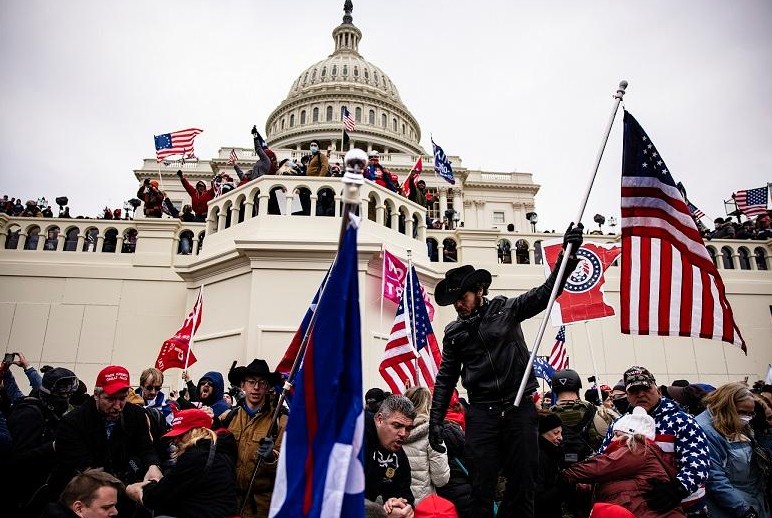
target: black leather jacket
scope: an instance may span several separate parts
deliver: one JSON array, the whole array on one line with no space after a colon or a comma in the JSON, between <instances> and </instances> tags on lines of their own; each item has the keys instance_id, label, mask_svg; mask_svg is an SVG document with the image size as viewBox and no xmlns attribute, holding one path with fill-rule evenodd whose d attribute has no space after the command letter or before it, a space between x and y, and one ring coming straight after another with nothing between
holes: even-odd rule
<instances>
[{"instance_id":1,"label":"black leather jacket","mask_svg":"<svg viewBox=\"0 0 772 518\"><path fill-rule=\"evenodd\" d=\"M560 266L560 259L544 284L514 298L499 296L483 303L476 314L466 319L458 318L445 328L443 343L442 362L436 378L430 420L432 424L442 423L453 390L460 375L470 403L487 403L510 404L514 401L530 355L519 323L536 315L545 309ZM575 259L569 259L558 293L560 293L568 277L580 262ZM539 387L532 371L524 394L529 394Z\"/></svg>"}]
</instances>

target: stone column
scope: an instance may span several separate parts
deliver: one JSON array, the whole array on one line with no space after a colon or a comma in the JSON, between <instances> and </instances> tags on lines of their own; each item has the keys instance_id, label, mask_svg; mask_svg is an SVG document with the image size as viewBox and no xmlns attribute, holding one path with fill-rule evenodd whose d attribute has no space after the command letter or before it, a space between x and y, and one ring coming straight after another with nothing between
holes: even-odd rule
<instances>
[{"instance_id":1,"label":"stone column","mask_svg":"<svg viewBox=\"0 0 772 518\"><path fill-rule=\"evenodd\" d=\"M438 187L439 198L439 202L440 220L441 222L445 216L446 212L448 208L447 189L446 187ZM449 221L449 225L452 225L453 221Z\"/></svg>"},{"instance_id":2,"label":"stone column","mask_svg":"<svg viewBox=\"0 0 772 518\"><path fill-rule=\"evenodd\" d=\"M123 234L119 233L116 237L116 248L114 252L114 253L119 254L122 252L122 246L124 241L124 237Z\"/></svg>"},{"instance_id":3,"label":"stone column","mask_svg":"<svg viewBox=\"0 0 772 518\"><path fill-rule=\"evenodd\" d=\"M438 262L440 263L444 263L444 247L443 243L438 241L438 246L437 244L438 252Z\"/></svg>"},{"instance_id":4,"label":"stone column","mask_svg":"<svg viewBox=\"0 0 772 518\"><path fill-rule=\"evenodd\" d=\"M238 224L239 217L239 213L240 211L239 206L234 203L235 204L232 204L230 208L231 222L231 226Z\"/></svg>"},{"instance_id":5,"label":"stone column","mask_svg":"<svg viewBox=\"0 0 772 518\"><path fill-rule=\"evenodd\" d=\"M398 232L399 228L399 211L398 211L395 206L394 210L392 210L391 215L391 229L395 231L396 232Z\"/></svg>"},{"instance_id":6,"label":"stone column","mask_svg":"<svg viewBox=\"0 0 772 518\"><path fill-rule=\"evenodd\" d=\"M218 233L226 228L226 226L227 214L225 210L221 210L219 214L218 213L217 228Z\"/></svg>"},{"instance_id":7,"label":"stone column","mask_svg":"<svg viewBox=\"0 0 772 518\"><path fill-rule=\"evenodd\" d=\"M384 225L385 215L385 209L386 209L382 202L381 202L375 207L376 219L376 223L382 226Z\"/></svg>"}]
</instances>

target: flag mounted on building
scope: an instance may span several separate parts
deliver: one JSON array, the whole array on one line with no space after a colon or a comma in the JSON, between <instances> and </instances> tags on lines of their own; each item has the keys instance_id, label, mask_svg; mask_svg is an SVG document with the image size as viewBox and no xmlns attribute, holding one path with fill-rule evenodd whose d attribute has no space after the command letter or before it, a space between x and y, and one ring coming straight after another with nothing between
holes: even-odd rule
<instances>
[{"instance_id":1,"label":"flag mounted on building","mask_svg":"<svg viewBox=\"0 0 772 518\"><path fill-rule=\"evenodd\" d=\"M444 150L431 139L434 157L434 167L435 173L451 184L455 184L452 167L450 162L445 154Z\"/></svg>"},{"instance_id":2,"label":"flag mounted on building","mask_svg":"<svg viewBox=\"0 0 772 518\"><path fill-rule=\"evenodd\" d=\"M769 191L768 186L763 187L737 191L733 196L739 210L748 217L757 216L766 213L768 205Z\"/></svg>"},{"instance_id":3,"label":"flag mounted on building","mask_svg":"<svg viewBox=\"0 0 772 518\"><path fill-rule=\"evenodd\" d=\"M569 360L566 348L566 343L565 326L560 326L560 327L555 339L556 340L552 348L549 358L549 363L555 371L567 369L569 368Z\"/></svg>"},{"instance_id":4,"label":"flag mounted on building","mask_svg":"<svg viewBox=\"0 0 772 518\"><path fill-rule=\"evenodd\" d=\"M194 148L194 138L204 130L193 128L182 130L154 136L154 140L157 158L157 161L160 162L169 156L176 155L180 155L184 158L188 158L195 157Z\"/></svg>"},{"instance_id":5,"label":"flag mounted on building","mask_svg":"<svg viewBox=\"0 0 772 518\"><path fill-rule=\"evenodd\" d=\"M190 347L190 341L200 325L202 315L203 303L203 289L200 289L195 303L191 311L187 316L181 328L170 339L164 341L155 364L155 368L164 371L170 368L175 368L186 369L186 359L189 351L189 358L187 358L187 367L194 364L197 360Z\"/></svg>"},{"instance_id":6,"label":"flag mounted on building","mask_svg":"<svg viewBox=\"0 0 772 518\"><path fill-rule=\"evenodd\" d=\"M739 346L746 352L746 344L734 321L732 309L726 297L724 285L716 267L707 251L688 208L661 156L642 128L631 114L625 110L621 199L622 213L622 260L620 281L621 331L627 334L671 336L688 336L722 340Z\"/></svg>"},{"instance_id":7,"label":"flag mounted on building","mask_svg":"<svg viewBox=\"0 0 772 518\"><path fill-rule=\"evenodd\" d=\"M283 440L269 516L278 518L363 516L364 505L363 435L364 429L360 315L358 288L357 229L352 223L345 232L339 252L317 306L315 322L302 365L297 373L293 403Z\"/></svg>"},{"instance_id":8,"label":"flag mounted on building","mask_svg":"<svg viewBox=\"0 0 772 518\"><path fill-rule=\"evenodd\" d=\"M604 273L621 253L621 246L617 244L585 241L576 254L581 262L570 276L562 293L557 297L551 313L552 322L555 326L613 316L615 312L614 307L606 302L604 289L605 279ZM549 276L554 267L562 247L562 239L542 241L542 249L544 257L545 276Z\"/></svg>"},{"instance_id":9,"label":"flag mounted on building","mask_svg":"<svg viewBox=\"0 0 772 518\"><path fill-rule=\"evenodd\" d=\"M410 386L422 386L433 390L435 378L441 362L441 353L429 319L426 307L421 294L421 288L415 268L411 267L411 280L403 291L394 322L379 370L393 393L401 394Z\"/></svg>"}]
</instances>

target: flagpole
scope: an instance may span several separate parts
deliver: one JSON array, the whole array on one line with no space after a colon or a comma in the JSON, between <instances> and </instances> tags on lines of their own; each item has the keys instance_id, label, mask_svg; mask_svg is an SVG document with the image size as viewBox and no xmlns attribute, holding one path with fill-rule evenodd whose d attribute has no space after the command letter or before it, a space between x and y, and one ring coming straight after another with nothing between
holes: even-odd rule
<instances>
[{"instance_id":1,"label":"flagpole","mask_svg":"<svg viewBox=\"0 0 772 518\"><path fill-rule=\"evenodd\" d=\"M567 265L567 261L563 260L560 265L557 276L557 280L553 286L543 318L530 354L529 361L522 378L515 400L514 405L519 406L532 371L534 360L536 356L547 325L548 320ZM614 101L612 110L603 139L597 154L594 166L576 217L572 224L577 224L581 221L601 160L619 106L629 82L623 80L619 83L619 87L614 95ZM563 257L569 257L573 251L573 245L568 242Z\"/></svg>"},{"instance_id":2,"label":"flagpole","mask_svg":"<svg viewBox=\"0 0 772 518\"><path fill-rule=\"evenodd\" d=\"M194 315L194 321L191 328L191 335L189 339L184 365L183 372L186 373L188 368L191 351L194 344L194 335L200 319L201 307L203 303L203 294L204 284L202 284L194 306L197 311ZM184 379L182 377L180 390L187 385ZM200 298L201 300L201 304L196 304Z\"/></svg>"},{"instance_id":3,"label":"flagpole","mask_svg":"<svg viewBox=\"0 0 772 518\"><path fill-rule=\"evenodd\" d=\"M604 404L602 394L600 387L600 380L598 375L598 371L594 354L591 337L590 336L588 322L584 320L584 326L586 333L590 355L593 369L593 373L595 377L596 382L595 383L600 405Z\"/></svg>"},{"instance_id":4,"label":"flagpole","mask_svg":"<svg viewBox=\"0 0 772 518\"><path fill-rule=\"evenodd\" d=\"M383 242L381 247L382 263L382 278L380 298L380 323L379 330L383 335L383 321L384 293L386 281L385 276L386 278L385 252L385 245Z\"/></svg>"},{"instance_id":5,"label":"flagpole","mask_svg":"<svg viewBox=\"0 0 772 518\"><path fill-rule=\"evenodd\" d=\"M364 183L363 172L368 162L366 152L355 148L345 155L344 160L345 173L341 179L344 184L342 199L343 205L341 227L339 235L338 248L332 262L330 272L334 268L350 218L358 218L359 209L361 205L360 192L361 185ZM280 394L268 428L268 436L273 436L287 395L293 387L293 382L306 351L310 337L315 326L317 314L316 308L314 308L307 327L290 371ZM250 500L253 486L263 458L258 455L244 498L241 508L240 515L244 515L247 504ZM327 281L320 287L317 306L322 301L327 285Z\"/></svg>"},{"instance_id":6,"label":"flagpole","mask_svg":"<svg viewBox=\"0 0 772 518\"><path fill-rule=\"evenodd\" d=\"M411 338L413 349L417 352L415 321L415 304L412 277L412 270L413 266L412 259L412 249L407 249L408 264L407 281L404 288L408 290L408 294L410 305L410 314ZM415 386L420 386L420 380L418 358L415 356L414 361L415 376L414 378Z\"/></svg>"}]
</instances>

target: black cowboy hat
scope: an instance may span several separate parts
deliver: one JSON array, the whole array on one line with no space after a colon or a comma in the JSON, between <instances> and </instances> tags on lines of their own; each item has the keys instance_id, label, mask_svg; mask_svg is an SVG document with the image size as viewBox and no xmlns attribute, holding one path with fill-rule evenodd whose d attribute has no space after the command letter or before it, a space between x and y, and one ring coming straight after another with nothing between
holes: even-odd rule
<instances>
[{"instance_id":1,"label":"black cowboy hat","mask_svg":"<svg viewBox=\"0 0 772 518\"><path fill-rule=\"evenodd\" d=\"M268 381L269 385L274 386L280 383L281 379L280 373L270 371L267 362L261 359L255 359L248 365L231 368L228 374L228 379L231 384L238 386L248 376L255 376L264 378Z\"/></svg>"},{"instance_id":2,"label":"black cowboy hat","mask_svg":"<svg viewBox=\"0 0 772 518\"><path fill-rule=\"evenodd\" d=\"M439 306L444 306L451 305L466 292L474 289L481 285L490 286L492 279L490 272L483 269L476 269L470 265L466 265L448 270L445 274L445 278L438 283L435 292L435 299Z\"/></svg>"}]
</instances>

